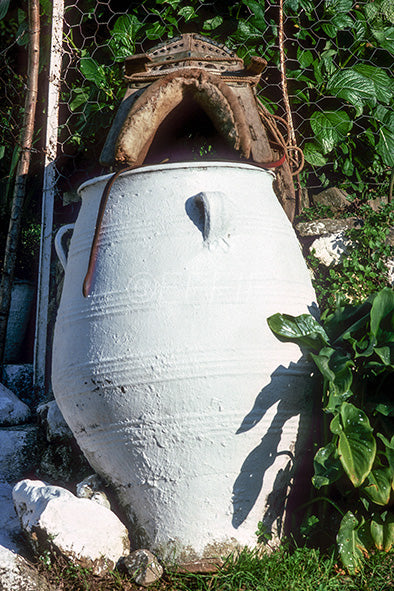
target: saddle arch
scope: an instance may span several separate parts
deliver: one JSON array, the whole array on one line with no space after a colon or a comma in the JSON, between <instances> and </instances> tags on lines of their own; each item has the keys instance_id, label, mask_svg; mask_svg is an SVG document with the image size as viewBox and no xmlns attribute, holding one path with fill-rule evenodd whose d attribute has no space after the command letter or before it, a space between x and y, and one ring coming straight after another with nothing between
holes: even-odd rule
<instances>
[{"instance_id":1,"label":"saddle arch","mask_svg":"<svg viewBox=\"0 0 394 591\"><path fill-rule=\"evenodd\" d=\"M251 137L244 110L233 90L216 75L198 68L187 68L178 70L160 78L147 87L132 105L124 120L116 141L115 152L115 160L125 164L138 166L143 163L158 129L166 117L187 97L192 97L209 117L216 130L241 157L246 159L250 157L251 145Z\"/></svg>"}]
</instances>

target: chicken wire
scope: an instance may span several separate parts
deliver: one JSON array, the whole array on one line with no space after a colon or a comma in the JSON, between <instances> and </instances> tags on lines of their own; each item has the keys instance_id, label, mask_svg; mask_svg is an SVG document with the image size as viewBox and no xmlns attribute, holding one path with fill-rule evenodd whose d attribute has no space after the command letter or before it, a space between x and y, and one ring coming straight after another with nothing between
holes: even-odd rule
<instances>
[{"instance_id":1,"label":"chicken wire","mask_svg":"<svg viewBox=\"0 0 394 591\"><path fill-rule=\"evenodd\" d=\"M279 1L258 2L249 0L232 3L232 10L223 2L164 0L142 2L100 1L76 0L65 4L62 86L60 106L60 130L58 148L59 189L63 195L63 203L73 202L76 185L95 174L103 172L98 163L101 146L125 88L121 81L122 62L126 55L145 52L158 43L185 32L197 32L224 44L243 58L253 54L266 58L268 64L257 91L260 99L277 115L285 116L280 74L278 39ZM338 154L332 150L323 154L316 151L316 127L327 122L314 115L311 128L310 114L336 111L338 95L312 87L319 76L315 60L325 61L332 78L335 71L348 66L369 66L373 75L377 67L389 77L392 64L390 53L394 37L394 27L388 27L388 43L383 48L371 32L374 22L381 17L370 9L371 2L350 3L353 11L349 13L349 0L287 0L284 7L285 52L289 98L297 143L302 148L306 148L307 163L302 181L313 191L321 189L329 182L327 173L338 169ZM352 134L361 137L370 127L375 134L376 117L366 110L351 122ZM358 154L353 154L351 159L341 155L345 165L338 175L351 192L358 180L353 177ZM328 149L340 135L348 135L349 119L337 119L331 114L334 139L328 139ZM381 11L387 22L394 21L394 10L390 12L389 1L381 0ZM358 22L357 13L369 18L371 27L367 28ZM390 119L386 135L391 141L394 137L394 121ZM372 152L369 184L382 183L373 176L374 166ZM308 8L320 19L318 27L307 18ZM390 161L388 157L378 170L384 176ZM387 79L375 80L378 91ZM358 106L346 100L348 109ZM129 41L124 37L129 23ZM392 105L387 104L387 110L393 114ZM386 111L381 116L390 117Z\"/></svg>"}]
</instances>

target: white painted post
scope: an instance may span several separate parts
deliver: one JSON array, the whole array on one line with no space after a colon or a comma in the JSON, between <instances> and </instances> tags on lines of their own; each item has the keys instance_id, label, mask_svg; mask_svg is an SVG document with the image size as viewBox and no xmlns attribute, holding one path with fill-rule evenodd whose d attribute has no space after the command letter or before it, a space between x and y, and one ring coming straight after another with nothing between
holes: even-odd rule
<instances>
[{"instance_id":1,"label":"white painted post","mask_svg":"<svg viewBox=\"0 0 394 591\"><path fill-rule=\"evenodd\" d=\"M42 389L45 389L47 341L48 309L50 274L50 267L52 243L53 211L56 177L55 162L57 154L58 120L63 31L64 0L53 0L51 42L48 89L46 137L46 145L41 224L41 234L39 264L35 337L34 348L33 373L34 385Z\"/></svg>"}]
</instances>

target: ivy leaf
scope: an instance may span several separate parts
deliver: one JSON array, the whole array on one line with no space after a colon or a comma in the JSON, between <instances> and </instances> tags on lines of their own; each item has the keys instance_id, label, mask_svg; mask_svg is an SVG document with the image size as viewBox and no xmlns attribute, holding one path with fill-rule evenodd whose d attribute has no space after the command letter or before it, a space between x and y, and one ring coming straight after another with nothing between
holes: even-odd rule
<instances>
[{"instance_id":1,"label":"ivy leaf","mask_svg":"<svg viewBox=\"0 0 394 591\"><path fill-rule=\"evenodd\" d=\"M206 30L211 31L215 29L220 26L223 22L223 18L222 17L218 15L218 16L212 18L205 21L203 25L203 29Z\"/></svg>"},{"instance_id":2,"label":"ivy leaf","mask_svg":"<svg viewBox=\"0 0 394 591\"><path fill-rule=\"evenodd\" d=\"M317 166L318 167L323 166L327 164L327 160L322 153L320 148L315 144L311 142L307 142L303 148L304 156L306 161L313 166Z\"/></svg>"},{"instance_id":3,"label":"ivy leaf","mask_svg":"<svg viewBox=\"0 0 394 591\"><path fill-rule=\"evenodd\" d=\"M267 319L269 327L279 340L295 342L300 346L304 346L309 350L314 350L319 349L324 345L328 345L328 338L323 328L314 317L308 314L304 314L296 317L290 315L277 313Z\"/></svg>"},{"instance_id":4,"label":"ivy leaf","mask_svg":"<svg viewBox=\"0 0 394 591\"><path fill-rule=\"evenodd\" d=\"M344 140L351 129L353 124L348 114L344 111L325 111L321 112L317 111L312 114L310 122L317 141L322 145L323 153L330 153L339 142Z\"/></svg>"},{"instance_id":5,"label":"ivy leaf","mask_svg":"<svg viewBox=\"0 0 394 591\"><path fill-rule=\"evenodd\" d=\"M179 16L183 17L185 20L187 22L197 16L195 10L192 6L183 6L178 12Z\"/></svg>"},{"instance_id":6,"label":"ivy leaf","mask_svg":"<svg viewBox=\"0 0 394 591\"><path fill-rule=\"evenodd\" d=\"M387 552L391 549L394 543L394 513L390 511L386 511L381 514L374 516L371 522L371 535L377 549Z\"/></svg>"},{"instance_id":7,"label":"ivy leaf","mask_svg":"<svg viewBox=\"0 0 394 591\"><path fill-rule=\"evenodd\" d=\"M373 430L365 413L350 403L343 402L340 412L340 416L342 428L339 434L338 448L339 456L345 471L354 486L359 487L364 481L370 472L376 455L376 442L372 432Z\"/></svg>"},{"instance_id":8,"label":"ivy leaf","mask_svg":"<svg viewBox=\"0 0 394 591\"><path fill-rule=\"evenodd\" d=\"M335 482L340 478L343 473L343 468L339 458L337 449L334 443L330 442L325 446L319 449L314 458L314 475L312 478L312 483L317 489Z\"/></svg>"},{"instance_id":9,"label":"ivy leaf","mask_svg":"<svg viewBox=\"0 0 394 591\"><path fill-rule=\"evenodd\" d=\"M357 519L352 512L348 511L343 518L341 522L337 537L338 546L342 562L347 569L351 574L355 574L361 566L363 557L367 552L366 548L359 534L363 522L359 523Z\"/></svg>"}]
</instances>

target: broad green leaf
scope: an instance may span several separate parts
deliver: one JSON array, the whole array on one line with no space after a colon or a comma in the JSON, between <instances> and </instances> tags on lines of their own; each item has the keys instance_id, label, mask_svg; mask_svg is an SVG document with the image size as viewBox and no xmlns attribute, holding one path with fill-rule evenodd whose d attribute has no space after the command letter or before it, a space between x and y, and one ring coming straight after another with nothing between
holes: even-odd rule
<instances>
[{"instance_id":1,"label":"broad green leaf","mask_svg":"<svg viewBox=\"0 0 394 591\"><path fill-rule=\"evenodd\" d=\"M120 60L133 54L135 49L135 43L138 33L143 26L136 15L127 14L121 16L117 19L111 32L111 38L109 42L109 45L112 50L116 60Z\"/></svg>"},{"instance_id":2,"label":"broad green leaf","mask_svg":"<svg viewBox=\"0 0 394 591\"><path fill-rule=\"evenodd\" d=\"M315 134L316 140L323 146L323 153L331 152L333 149L339 142L344 140L351 129L353 124L348 114L344 111L317 111L312 114L310 121L312 129Z\"/></svg>"},{"instance_id":3,"label":"broad green leaf","mask_svg":"<svg viewBox=\"0 0 394 591\"><path fill-rule=\"evenodd\" d=\"M346 68L339 70L330 77L327 84L327 92L352 104L356 109L356 115L359 116L362 114L365 103L369 100L376 100L376 96L374 83L370 78L363 75L353 68Z\"/></svg>"},{"instance_id":4,"label":"broad green leaf","mask_svg":"<svg viewBox=\"0 0 394 591\"><path fill-rule=\"evenodd\" d=\"M371 81L374 87L374 90L377 100L385 104L389 104L393 96L394 88L394 81L389 76L384 69L363 63L359 63L353 66L353 70L362 76L367 80Z\"/></svg>"},{"instance_id":5,"label":"broad green leaf","mask_svg":"<svg viewBox=\"0 0 394 591\"><path fill-rule=\"evenodd\" d=\"M3 158L5 154L6 146L2 145L0 147L0 159L2 159Z\"/></svg>"},{"instance_id":6,"label":"broad green leaf","mask_svg":"<svg viewBox=\"0 0 394 591\"><path fill-rule=\"evenodd\" d=\"M370 316L370 328L372 335L376 337L377 341L377 344L383 346L392 343L392 336L394 332L394 290L390 288L383 288L376 296L373 301ZM383 356L383 362L386 357L386 351L380 351Z\"/></svg>"},{"instance_id":7,"label":"broad green leaf","mask_svg":"<svg viewBox=\"0 0 394 591\"><path fill-rule=\"evenodd\" d=\"M379 140L377 145L376 150L381 157L385 165L393 167L394 165L394 132L385 126L379 128Z\"/></svg>"},{"instance_id":8,"label":"broad green leaf","mask_svg":"<svg viewBox=\"0 0 394 591\"><path fill-rule=\"evenodd\" d=\"M326 446L319 449L314 458L314 475L312 478L313 485L318 489L322 487L333 483L339 479L343 473L342 465L339 459L337 449L333 442L329 442Z\"/></svg>"},{"instance_id":9,"label":"broad green leaf","mask_svg":"<svg viewBox=\"0 0 394 591\"><path fill-rule=\"evenodd\" d=\"M352 512L348 511L342 519L337 536L338 547L342 562L347 569L351 574L355 574L361 566L363 557L367 552L366 548L359 535L359 530L362 524L357 519Z\"/></svg>"},{"instance_id":10,"label":"broad green leaf","mask_svg":"<svg viewBox=\"0 0 394 591\"><path fill-rule=\"evenodd\" d=\"M385 17L393 24L394 24L394 5L392 1L393 0L382 0L381 6L380 7Z\"/></svg>"},{"instance_id":11,"label":"broad green leaf","mask_svg":"<svg viewBox=\"0 0 394 591\"><path fill-rule=\"evenodd\" d=\"M304 50L299 47L297 50L297 58L302 68L306 68L310 66L314 60L314 59L313 55L311 51Z\"/></svg>"},{"instance_id":12,"label":"broad green leaf","mask_svg":"<svg viewBox=\"0 0 394 591\"><path fill-rule=\"evenodd\" d=\"M247 4L249 9L253 12L253 16L252 21L255 26L262 31L262 32L266 30L267 22L264 7L261 3L254 0L248 0Z\"/></svg>"},{"instance_id":13,"label":"broad green leaf","mask_svg":"<svg viewBox=\"0 0 394 591\"><path fill-rule=\"evenodd\" d=\"M328 344L328 338L323 328L314 317L308 314L304 314L296 317L290 315L277 313L267 319L268 324L273 333L281 340L294 342L301 346L305 347L309 350L314 350L319 349L324 345Z\"/></svg>"},{"instance_id":14,"label":"broad green leaf","mask_svg":"<svg viewBox=\"0 0 394 591\"><path fill-rule=\"evenodd\" d=\"M363 486L363 492L376 504L384 506L389 503L391 492L392 477L391 469L388 467L374 468L367 477Z\"/></svg>"},{"instance_id":15,"label":"broad green leaf","mask_svg":"<svg viewBox=\"0 0 394 591\"><path fill-rule=\"evenodd\" d=\"M394 542L394 513L390 511L386 511L379 515L374 515L371 524L371 535L377 549L379 550L388 552L393 546Z\"/></svg>"},{"instance_id":16,"label":"broad green leaf","mask_svg":"<svg viewBox=\"0 0 394 591\"><path fill-rule=\"evenodd\" d=\"M223 18L222 17L218 15L218 16L212 18L205 21L203 25L203 29L206 30L210 31L215 29L220 26L223 22Z\"/></svg>"},{"instance_id":17,"label":"broad green leaf","mask_svg":"<svg viewBox=\"0 0 394 591\"><path fill-rule=\"evenodd\" d=\"M385 451L385 455L389 464L392 480L391 484L393 491L394 489L394 434L392 437L390 442L385 436L378 432L377 436L381 439L384 444L386 449Z\"/></svg>"},{"instance_id":18,"label":"broad green leaf","mask_svg":"<svg viewBox=\"0 0 394 591\"><path fill-rule=\"evenodd\" d=\"M340 344L344 337L344 335L353 334L354 329L365 332L369 318L371 303L367 302L359 305L351 305L339 302L333 312L329 312L322 315L323 326L329 336L331 341L335 344Z\"/></svg>"},{"instance_id":19,"label":"broad green leaf","mask_svg":"<svg viewBox=\"0 0 394 591\"><path fill-rule=\"evenodd\" d=\"M321 26L323 30L327 35L327 36L331 38L335 38L338 32L344 29L352 27L354 23L353 19L348 15L339 13L334 16L327 22L322 22Z\"/></svg>"},{"instance_id":20,"label":"broad green leaf","mask_svg":"<svg viewBox=\"0 0 394 591\"><path fill-rule=\"evenodd\" d=\"M345 471L354 486L358 487L363 483L370 472L376 455L376 442L372 432L373 430L365 413L350 403L344 402L341 407L340 414L342 429L339 435L338 448L339 456Z\"/></svg>"},{"instance_id":21,"label":"broad green leaf","mask_svg":"<svg viewBox=\"0 0 394 591\"><path fill-rule=\"evenodd\" d=\"M377 41L380 46L381 47L394 54L394 27L385 28L383 29L378 29L372 26L371 30L373 35Z\"/></svg>"},{"instance_id":22,"label":"broad green leaf","mask_svg":"<svg viewBox=\"0 0 394 591\"><path fill-rule=\"evenodd\" d=\"M89 93L85 91L81 88L77 89L74 89L74 96L70 103L70 110L73 111L77 110L81 105L86 103L89 99Z\"/></svg>"},{"instance_id":23,"label":"broad green leaf","mask_svg":"<svg viewBox=\"0 0 394 591\"><path fill-rule=\"evenodd\" d=\"M303 148L304 156L306 161L313 166L317 166L318 167L323 166L327 163L327 159L323 155L320 148L315 144L311 142L307 142Z\"/></svg>"},{"instance_id":24,"label":"broad green leaf","mask_svg":"<svg viewBox=\"0 0 394 591\"><path fill-rule=\"evenodd\" d=\"M324 0L324 8L327 14L336 15L339 13L347 13L352 10L353 6L353 0Z\"/></svg>"},{"instance_id":25,"label":"broad green leaf","mask_svg":"<svg viewBox=\"0 0 394 591\"><path fill-rule=\"evenodd\" d=\"M93 58L89 57L83 57L80 61L80 68L81 72L86 79L95 83L97 87L102 87L106 86L106 79L103 67L96 62Z\"/></svg>"},{"instance_id":26,"label":"broad green leaf","mask_svg":"<svg viewBox=\"0 0 394 591\"><path fill-rule=\"evenodd\" d=\"M166 31L166 28L161 22L157 21L147 27L145 31L146 37L151 40L155 40L159 39L164 35Z\"/></svg>"},{"instance_id":27,"label":"broad green leaf","mask_svg":"<svg viewBox=\"0 0 394 591\"><path fill-rule=\"evenodd\" d=\"M353 375L351 369L354 364L347 353L327 347L325 347L316 355L311 353L311 357L328 384L328 399L325 404L324 411L334 413L339 409L344 401L348 399L352 394L351 388L353 379Z\"/></svg>"},{"instance_id":28,"label":"broad green leaf","mask_svg":"<svg viewBox=\"0 0 394 591\"><path fill-rule=\"evenodd\" d=\"M7 14L10 2L10 0L0 0L0 20L2 20L6 15Z\"/></svg>"}]
</instances>

